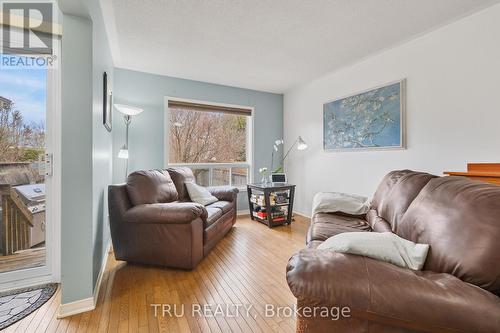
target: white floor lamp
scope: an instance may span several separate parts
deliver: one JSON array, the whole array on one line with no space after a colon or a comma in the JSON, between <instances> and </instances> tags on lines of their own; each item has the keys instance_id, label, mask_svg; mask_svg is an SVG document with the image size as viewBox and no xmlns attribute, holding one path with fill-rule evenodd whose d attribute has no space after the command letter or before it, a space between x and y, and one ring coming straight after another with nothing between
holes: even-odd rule
<instances>
[{"instance_id":1,"label":"white floor lamp","mask_svg":"<svg viewBox=\"0 0 500 333\"><path fill-rule=\"evenodd\" d=\"M143 109L127 105L119 104L114 104L115 109L124 115L124 121L126 125L126 134L125 143L120 150L117 157L120 159L126 159L126 168L125 177L129 176L128 175L128 166L129 152L128 147L129 127L131 123L131 118L143 112Z\"/></svg>"},{"instance_id":2,"label":"white floor lamp","mask_svg":"<svg viewBox=\"0 0 500 333\"><path fill-rule=\"evenodd\" d=\"M283 145L284 143L283 139L280 139L276 140L274 145L273 146L272 156L271 161L271 173L280 171L284 171L284 164L285 160L292 150L296 144L299 151L307 149L307 143L303 140L301 136L298 136L298 137L290 147L284 156L281 160L281 164L277 170L273 170L274 164L274 153L278 151L278 146Z\"/></svg>"}]
</instances>

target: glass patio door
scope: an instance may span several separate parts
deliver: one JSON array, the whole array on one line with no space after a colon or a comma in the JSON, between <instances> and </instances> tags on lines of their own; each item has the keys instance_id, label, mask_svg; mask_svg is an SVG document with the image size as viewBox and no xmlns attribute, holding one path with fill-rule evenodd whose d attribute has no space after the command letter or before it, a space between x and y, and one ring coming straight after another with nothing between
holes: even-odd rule
<instances>
[{"instance_id":1,"label":"glass patio door","mask_svg":"<svg viewBox=\"0 0 500 333\"><path fill-rule=\"evenodd\" d=\"M53 173L59 171L54 168L54 151L58 149L56 137L59 84L57 68L35 68L22 66L0 67L0 290L8 289L52 281L54 281L54 264L58 258L55 256L56 232L54 221L58 218L57 213L58 191ZM8 56L15 61L20 61L22 56ZM54 48L59 49L59 41Z\"/></svg>"}]
</instances>

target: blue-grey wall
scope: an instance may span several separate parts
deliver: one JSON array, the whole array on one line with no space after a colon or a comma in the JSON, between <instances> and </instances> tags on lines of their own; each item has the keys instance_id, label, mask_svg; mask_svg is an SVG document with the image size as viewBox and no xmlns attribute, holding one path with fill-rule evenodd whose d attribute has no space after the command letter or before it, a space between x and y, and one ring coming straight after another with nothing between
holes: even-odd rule
<instances>
[{"instance_id":1,"label":"blue-grey wall","mask_svg":"<svg viewBox=\"0 0 500 333\"><path fill-rule=\"evenodd\" d=\"M103 71L108 73L108 88L113 89L113 63L104 27L102 14L98 0L88 0L75 11L75 7L60 3L63 14L62 61L62 173L61 268L62 304L92 297L94 293L110 239L107 212L107 187L112 181L112 135L102 126L103 100Z\"/></svg>"},{"instance_id":2,"label":"blue-grey wall","mask_svg":"<svg viewBox=\"0 0 500 333\"><path fill-rule=\"evenodd\" d=\"M253 117L254 124L253 151L254 157L253 174L256 181L260 180L257 169L264 166L270 167L271 154L274 141L283 136L283 95L219 85L152 74L116 68L114 74L114 93L115 103L127 104L143 108L143 113L133 118L129 134L129 172L142 169L163 168L165 147L168 143L164 141L164 100L165 96L193 99L212 102L251 106L255 108ZM113 114L113 182L118 183L123 182L125 178L125 161L116 158L117 154L125 139L124 120L117 111ZM246 209L245 193L239 196L238 210Z\"/></svg>"},{"instance_id":3,"label":"blue-grey wall","mask_svg":"<svg viewBox=\"0 0 500 333\"><path fill-rule=\"evenodd\" d=\"M81 299L91 297L93 291L92 282L92 203L92 63L92 33L91 22L87 19L64 14L63 21L61 76L62 116L62 148L61 228L61 271L62 293L61 300L62 304Z\"/></svg>"},{"instance_id":4,"label":"blue-grey wall","mask_svg":"<svg viewBox=\"0 0 500 333\"><path fill-rule=\"evenodd\" d=\"M93 167L92 188L92 239L93 253L92 282L95 289L97 280L107 253L110 237L107 201L107 186L112 183L112 134L103 125L103 73L107 72L107 85L109 91L113 91L113 76L114 68L110 49L104 25L104 21L98 0L87 0L86 4L90 15L92 19L93 55L92 59L93 91L92 124L92 137L93 143L92 154Z\"/></svg>"}]
</instances>

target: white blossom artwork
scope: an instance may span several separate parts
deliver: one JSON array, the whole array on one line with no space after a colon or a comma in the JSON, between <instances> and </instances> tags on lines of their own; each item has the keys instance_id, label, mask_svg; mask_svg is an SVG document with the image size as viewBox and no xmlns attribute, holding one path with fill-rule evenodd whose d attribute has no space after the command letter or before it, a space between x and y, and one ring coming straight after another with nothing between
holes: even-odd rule
<instances>
[{"instance_id":1,"label":"white blossom artwork","mask_svg":"<svg viewBox=\"0 0 500 333\"><path fill-rule=\"evenodd\" d=\"M404 80L399 82L324 104L323 110L324 136L324 150L352 150L373 149L404 148L403 130L404 126Z\"/></svg>"}]
</instances>

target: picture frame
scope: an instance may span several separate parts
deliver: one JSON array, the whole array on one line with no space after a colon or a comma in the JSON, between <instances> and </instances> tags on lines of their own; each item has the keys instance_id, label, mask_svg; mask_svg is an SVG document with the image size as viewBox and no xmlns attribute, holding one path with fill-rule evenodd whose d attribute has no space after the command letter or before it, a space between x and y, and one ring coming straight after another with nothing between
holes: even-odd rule
<instances>
[{"instance_id":1,"label":"picture frame","mask_svg":"<svg viewBox=\"0 0 500 333\"><path fill-rule=\"evenodd\" d=\"M397 150L406 149L406 79L402 79L329 101L323 104L323 144L324 150L333 152L344 151L389 150Z\"/></svg>"},{"instance_id":2,"label":"picture frame","mask_svg":"<svg viewBox=\"0 0 500 333\"><path fill-rule=\"evenodd\" d=\"M287 178L285 173L272 173L271 176L271 182L274 183L285 183L287 182Z\"/></svg>"},{"instance_id":3,"label":"picture frame","mask_svg":"<svg viewBox=\"0 0 500 333\"><path fill-rule=\"evenodd\" d=\"M110 132L112 131L112 94L113 93L108 90L108 81L107 74L105 71L103 74L103 124L109 133Z\"/></svg>"}]
</instances>

